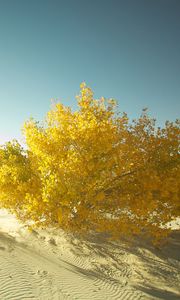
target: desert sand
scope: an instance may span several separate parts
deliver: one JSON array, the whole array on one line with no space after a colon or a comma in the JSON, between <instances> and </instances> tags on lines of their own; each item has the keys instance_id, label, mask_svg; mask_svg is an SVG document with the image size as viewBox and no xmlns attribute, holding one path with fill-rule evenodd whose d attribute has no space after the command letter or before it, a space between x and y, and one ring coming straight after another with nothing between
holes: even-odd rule
<instances>
[{"instance_id":1,"label":"desert sand","mask_svg":"<svg viewBox=\"0 0 180 300\"><path fill-rule=\"evenodd\" d=\"M177 221L173 223L174 230L168 240L168 243L161 249L156 249L149 245L138 242L130 245L125 241L113 242L108 242L101 236L92 236L85 240L65 234L62 230L54 230L52 227L47 230L41 229L29 231L26 224L19 223L14 216L10 214L5 210L0 210L0 300L22 300L29 299L46 300L67 299L71 300L80 299L84 300L89 299L129 300L152 299L180 299L180 237L179 224Z\"/></svg>"}]
</instances>

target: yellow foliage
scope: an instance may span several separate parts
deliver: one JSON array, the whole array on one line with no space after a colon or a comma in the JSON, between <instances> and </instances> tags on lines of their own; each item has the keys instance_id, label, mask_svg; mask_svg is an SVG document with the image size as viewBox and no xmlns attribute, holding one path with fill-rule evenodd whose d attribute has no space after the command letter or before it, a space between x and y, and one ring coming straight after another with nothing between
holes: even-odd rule
<instances>
[{"instance_id":1,"label":"yellow foliage","mask_svg":"<svg viewBox=\"0 0 180 300\"><path fill-rule=\"evenodd\" d=\"M24 220L31 219L35 221L37 225L43 223L61 227L67 230L82 232L92 230L109 232L114 239L122 235L130 236L138 234L149 235L157 241L168 233L162 228L164 224L180 214L179 195L180 178L179 165L179 121L166 123L164 128L157 128L154 121L148 117L145 109L139 119L130 122L126 113L118 114L116 100L102 98L98 100L94 99L92 90L82 83L80 87L80 94L77 98L79 109L74 112L69 108L59 103L53 105L46 118L45 123L41 125L32 119L25 123L23 131L25 136L28 150L23 150L17 142L8 143L0 148L0 205L15 211L19 218Z\"/></svg>"}]
</instances>

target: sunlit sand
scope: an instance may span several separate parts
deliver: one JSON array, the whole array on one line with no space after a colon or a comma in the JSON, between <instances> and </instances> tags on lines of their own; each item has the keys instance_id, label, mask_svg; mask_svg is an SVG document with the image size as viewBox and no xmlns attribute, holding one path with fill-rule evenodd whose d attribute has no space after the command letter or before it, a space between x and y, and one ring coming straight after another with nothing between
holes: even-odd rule
<instances>
[{"instance_id":1,"label":"sunlit sand","mask_svg":"<svg viewBox=\"0 0 180 300\"><path fill-rule=\"evenodd\" d=\"M25 224L20 223L11 215L4 210L0 210L0 299L4 300L15 299L21 300L28 299L45 299L49 300L58 299L110 299L118 299L122 300L139 299L178 299L178 288L180 280L180 266L178 250L180 235L178 229L178 220L174 224L176 229L170 237L168 243L162 250L156 249L150 246L140 245L139 241L130 246L124 242L114 243L105 241L102 237L89 237L89 239L81 240L66 234L63 231L50 229L46 230L41 229L30 232Z\"/></svg>"}]
</instances>

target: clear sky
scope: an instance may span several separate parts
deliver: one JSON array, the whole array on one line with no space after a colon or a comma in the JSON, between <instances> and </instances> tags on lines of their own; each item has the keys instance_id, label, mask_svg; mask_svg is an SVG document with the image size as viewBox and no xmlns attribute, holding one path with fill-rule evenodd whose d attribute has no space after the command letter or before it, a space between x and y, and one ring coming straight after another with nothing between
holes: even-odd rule
<instances>
[{"instance_id":1,"label":"clear sky","mask_svg":"<svg viewBox=\"0 0 180 300\"><path fill-rule=\"evenodd\" d=\"M158 119L158 125L162 125L166 119L173 120L179 117L180 109L180 0L52 0L0 0L0 143L12 138L19 138L21 134L21 129L23 122L32 116L40 121L50 108L50 99L55 98L76 109L76 101L75 97L78 93L80 84L83 80L93 89L96 97L111 97L118 100L120 110L126 111L131 118L137 117L143 107L148 107L152 116Z\"/></svg>"}]
</instances>

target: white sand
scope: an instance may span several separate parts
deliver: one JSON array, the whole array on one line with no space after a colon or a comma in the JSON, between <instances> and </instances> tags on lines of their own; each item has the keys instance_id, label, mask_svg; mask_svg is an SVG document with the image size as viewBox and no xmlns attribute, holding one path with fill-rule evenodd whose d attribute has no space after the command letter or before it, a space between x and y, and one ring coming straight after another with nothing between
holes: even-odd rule
<instances>
[{"instance_id":1,"label":"white sand","mask_svg":"<svg viewBox=\"0 0 180 300\"><path fill-rule=\"evenodd\" d=\"M40 300L73 299L82 299L113 300L166 299L171 300L180 298L178 291L180 287L180 254L179 256L180 233L177 229L169 239L169 243L161 250L155 250L151 247L144 247L137 243L128 247L125 243L117 243L107 242L100 237L87 240L81 240L68 236L61 230L41 230L29 232L25 225L18 223L16 219L4 210L0 210L0 300L15 300L36 299Z\"/></svg>"}]
</instances>

